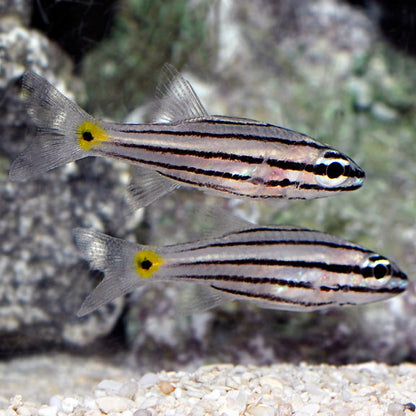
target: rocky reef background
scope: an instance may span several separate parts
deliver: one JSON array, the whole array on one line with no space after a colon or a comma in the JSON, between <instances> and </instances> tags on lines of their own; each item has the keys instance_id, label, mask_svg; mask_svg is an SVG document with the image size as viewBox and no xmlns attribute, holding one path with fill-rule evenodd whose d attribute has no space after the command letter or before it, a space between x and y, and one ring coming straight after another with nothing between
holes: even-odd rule
<instances>
[{"instance_id":1,"label":"rocky reef background","mask_svg":"<svg viewBox=\"0 0 416 416\"><path fill-rule=\"evenodd\" d=\"M278 362L347 364L373 360L393 364L416 361L416 302L414 285L416 236L416 57L415 9L406 2L392 6L382 0L366 2L335 0L298 1L282 0L163 1L127 0L94 3L15 0L0 3L0 357L7 361L17 355L57 350L84 355L87 359L99 356L143 370L194 368L202 364L217 362L264 365ZM358 192L321 200L270 204L220 200L183 189L154 203L149 210L132 214L124 196L130 173L128 165L90 158L50 172L38 180L23 184L9 183L7 177L10 161L31 141L34 127L27 118L16 83L27 68L40 73L93 114L118 121L127 120L139 122L145 120L162 63L170 62L186 73L209 112L254 118L271 122L306 133L351 155L367 172L366 185ZM188 317L178 316L175 307L185 296L177 285L149 286L80 320L74 315L82 300L101 278L77 255L70 233L75 226L91 226L115 236L163 245L198 237L206 222L198 207L217 205L259 223L294 224L330 232L361 244L396 260L411 279L408 292L387 302L357 308L304 314L264 310L245 304L229 304L217 309Z\"/></svg>"}]
</instances>

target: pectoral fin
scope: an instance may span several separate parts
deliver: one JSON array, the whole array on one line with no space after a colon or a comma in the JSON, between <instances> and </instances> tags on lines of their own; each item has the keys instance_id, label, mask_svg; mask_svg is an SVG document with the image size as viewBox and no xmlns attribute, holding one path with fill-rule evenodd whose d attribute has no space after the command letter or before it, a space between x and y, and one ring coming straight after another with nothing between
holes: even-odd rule
<instances>
[{"instance_id":1,"label":"pectoral fin","mask_svg":"<svg viewBox=\"0 0 416 416\"><path fill-rule=\"evenodd\" d=\"M148 169L135 167L133 172L132 179L128 189L129 193L128 195L133 206L137 209L145 207L149 205L156 200L180 187L180 184L157 173Z\"/></svg>"},{"instance_id":2,"label":"pectoral fin","mask_svg":"<svg viewBox=\"0 0 416 416\"><path fill-rule=\"evenodd\" d=\"M177 313L180 315L191 315L197 313L202 313L234 299L226 293L223 293L205 284L185 283L185 284L182 290L182 302L177 307Z\"/></svg>"}]
</instances>

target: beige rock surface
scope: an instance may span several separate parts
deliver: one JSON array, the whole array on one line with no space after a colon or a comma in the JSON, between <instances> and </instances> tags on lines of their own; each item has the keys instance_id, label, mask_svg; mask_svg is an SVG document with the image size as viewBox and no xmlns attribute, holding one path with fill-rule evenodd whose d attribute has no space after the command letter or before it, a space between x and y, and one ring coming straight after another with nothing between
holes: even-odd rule
<instances>
[{"instance_id":1,"label":"beige rock surface","mask_svg":"<svg viewBox=\"0 0 416 416\"><path fill-rule=\"evenodd\" d=\"M410 415L415 411L416 391L416 365L405 363L394 367L372 362L346 366L278 364L264 367L223 364L204 366L194 371L176 371L142 374L124 366L116 366L103 361L57 355L48 357L19 359L0 364L0 416L45 416L84 415L97 416L106 414L127 416L176 415L276 416L347 415L371 416L384 415Z\"/></svg>"}]
</instances>

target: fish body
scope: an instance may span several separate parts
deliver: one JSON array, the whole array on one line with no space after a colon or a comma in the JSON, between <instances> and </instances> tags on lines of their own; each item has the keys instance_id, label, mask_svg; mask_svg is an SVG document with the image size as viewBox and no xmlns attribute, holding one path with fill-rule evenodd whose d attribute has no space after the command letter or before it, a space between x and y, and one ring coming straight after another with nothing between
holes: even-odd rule
<instances>
[{"instance_id":1,"label":"fish body","mask_svg":"<svg viewBox=\"0 0 416 416\"><path fill-rule=\"evenodd\" d=\"M284 226L268 227L251 225L239 230L228 232L220 236L195 242L158 247L143 246L108 236L89 229L76 229L74 235L81 255L90 262L92 268L102 270L105 275L103 280L84 302L79 312L81 316L86 314L115 298L129 292L147 282L161 282L166 281L199 283L204 289L202 299L196 302L209 308L228 300L245 300L253 302L262 307L298 311L306 311L334 307L365 304L389 298L404 291L407 284L407 277L396 264L372 251L328 234L303 228Z\"/></svg>"},{"instance_id":2,"label":"fish body","mask_svg":"<svg viewBox=\"0 0 416 416\"><path fill-rule=\"evenodd\" d=\"M23 181L66 163L89 156L102 156L129 162L146 170L146 180L136 188L136 199L139 205L144 206L168 192L180 186L188 186L223 196L262 199L270 198L307 199L317 198L357 189L363 184L365 175L361 168L347 156L308 136L279 126L248 119L209 115L200 102L189 82L171 67L166 65L167 81L163 88L159 102L159 119L164 122L144 124L121 124L96 120L64 96L39 75L29 72L23 77L23 89L27 95L28 110L38 127L38 136L26 150L12 164L9 175L11 180Z\"/></svg>"},{"instance_id":3,"label":"fish body","mask_svg":"<svg viewBox=\"0 0 416 416\"><path fill-rule=\"evenodd\" d=\"M183 184L227 196L251 198L273 198L306 199L322 197L360 188L364 175L351 159L302 134L269 124L251 120L226 118L214 116L207 119L186 120L176 124L148 124L142 125L102 124L112 139L103 142L93 151L97 154L152 168L165 177Z\"/></svg>"}]
</instances>

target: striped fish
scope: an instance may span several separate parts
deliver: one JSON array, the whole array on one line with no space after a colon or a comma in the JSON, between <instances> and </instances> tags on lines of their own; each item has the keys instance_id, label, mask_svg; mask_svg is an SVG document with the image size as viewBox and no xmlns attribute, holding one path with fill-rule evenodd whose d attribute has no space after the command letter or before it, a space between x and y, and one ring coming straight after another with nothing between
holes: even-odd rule
<instances>
[{"instance_id":1,"label":"striped fish","mask_svg":"<svg viewBox=\"0 0 416 416\"><path fill-rule=\"evenodd\" d=\"M325 233L302 228L286 226L265 227L246 223L237 231L229 231L220 236L195 242L158 247L145 246L114 238L90 229L76 228L74 235L80 254L91 263L91 267L104 272L105 278L86 299L78 312L79 316L85 315L114 299L133 290L147 282L189 282L200 283L199 295L193 298L194 303L190 309L194 311L207 309L229 300L245 300L254 302L261 307L297 311L308 311L330 307L358 305L386 299L405 291L408 279L395 263L372 251Z\"/></svg>"},{"instance_id":2,"label":"striped fish","mask_svg":"<svg viewBox=\"0 0 416 416\"><path fill-rule=\"evenodd\" d=\"M96 120L64 96L43 78L31 72L23 77L23 89L27 98L28 111L38 127L37 137L25 151L15 160L10 169L9 178L14 181L23 181L69 162L89 156L103 156L128 162L141 168L132 193L139 206L146 206L163 195L183 185L223 196L262 199L267 198L312 199L358 189L363 183L365 175L359 166L348 157L308 136L282 127L249 119L209 115L201 103L189 82L167 64L165 68L166 83L159 91L159 122L147 124L121 124Z\"/></svg>"}]
</instances>

